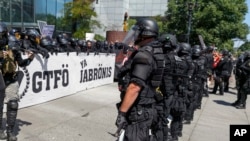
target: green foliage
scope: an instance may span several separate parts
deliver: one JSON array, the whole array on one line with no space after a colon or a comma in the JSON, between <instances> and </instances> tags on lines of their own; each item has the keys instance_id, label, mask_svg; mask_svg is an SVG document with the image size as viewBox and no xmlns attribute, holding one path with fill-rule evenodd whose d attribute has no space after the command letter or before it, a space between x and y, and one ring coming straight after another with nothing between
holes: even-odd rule
<instances>
[{"instance_id":1,"label":"green foliage","mask_svg":"<svg viewBox=\"0 0 250 141\"><path fill-rule=\"evenodd\" d=\"M243 23L246 14L248 9L246 4L244 0L202 0L198 1L198 6L193 5L192 10L188 9L188 4L187 0L169 0L168 7L168 11L165 12L165 16L167 20L164 24L163 29L167 32L178 34L187 34L188 30L188 23L189 15L192 15L192 22L190 38L190 43L193 44L199 43L198 35L202 35L203 38L206 44L212 44L216 46L220 49L226 48L232 51L233 41L230 39L237 37L245 40L247 34L249 33L249 29L247 24ZM191 4L196 4L193 0Z\"/></svg>"},{"instance_id":2,"label":"green foliage","mask_svg":"<svg viewBox=\"0 0 250 141\"><path fill-rule=\"evenodd\" d=\"M127 23L128 21L128 30L136 23L136 19L128 19Z\"/></svg>"},{"instance_id":3,"label":"green foliage","mask_svg":"<svg viewBox=\"0 0 250 141\"><path fill-rule=\"evenodd\" d=\"M95 34L95 35L94 39L97 40L102 41L106 39L106 38L98 34Z\"/></svg>"},{"instance_id":4,"label":"green foliage","mask_svg":"<svg viewBox=\"0 0 250 141\"><path fill-rule=\"evenodd\" d=\"M71 28L73 33L73 37L80 38L85 38L85 33L88 32L93 32L90 30L96 27L100 27L101 25L98 21L90 19L92 18L97 16L97 15L91 6L92 4L95 0L74 0L73 2L69 2L64 5L65 14L61 22L62 22L63 29L64 28L69 27Z\"/></svg>"}]
</instances>

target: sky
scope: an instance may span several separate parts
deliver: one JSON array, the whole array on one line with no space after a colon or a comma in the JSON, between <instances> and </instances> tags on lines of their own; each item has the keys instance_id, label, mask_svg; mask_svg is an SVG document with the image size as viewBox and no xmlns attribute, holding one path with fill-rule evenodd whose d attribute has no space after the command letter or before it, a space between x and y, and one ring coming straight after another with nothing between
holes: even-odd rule
<instances>
[{"instance_id":1,"label":"sky","mask_svg":"<svg viewBox=\"0 0 250 141\"><path fill-rule=\"evenodd\" d=\"M245 20L243 22L247 24L248 24L249 28L250 26L250 0L246 0L246 1L248 8L248 12L245 16ZM238 39L237 38L234 42L234 48L240 47L244 42L245 41L242 41ZM247 38L250 42L250 34L249 35L248 33Z\"/></svg>"},{"instance_id":2,"label":"sky","mask_svg":"<svg viewBox=\"0 0 250 141\"><path fill-rule=\"evenodd\" d=\"M250 0L246 0L246 1L248 8L248 12L245 17L244 23L247 23L250 27ZM247 37L248 40L250 40L250 33Z\"/></svg>"}]
</instances>

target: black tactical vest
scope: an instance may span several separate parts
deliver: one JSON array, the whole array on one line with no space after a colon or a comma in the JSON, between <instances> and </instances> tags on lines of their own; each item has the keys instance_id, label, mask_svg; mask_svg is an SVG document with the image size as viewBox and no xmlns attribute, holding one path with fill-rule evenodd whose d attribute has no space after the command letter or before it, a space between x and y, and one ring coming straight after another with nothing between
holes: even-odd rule
<instances>
[{"instance_id":1,"label":"black tactical vest","mask_svg":"<svg viewBox=\"0 0 250 141\"><path fill-rule=\"evenodd\" d=\"M183 75L187 75L187 70L189 66L188 66L187 62L186 62L184 57L175 56L174 55L176 64L174 70L174 74L172 75L179 77L181 77Z\"/></svg>"},{"instance_id":2,"label":"black tactical vest","mask_svg":"<svg viewBox=\"0 0 250 141\"><path fill-rule=\"evenodd\" d=\"M195 72L193 77L195 80L199 80L204 78L205 67L204 64L204 60L200 58L196 58L198 59L194 59L193 62L195 66Z\"/></svg>"},{"instance_id":3,"label":"black tactical vest","mask_svg":"<svg viewBox=\"0 0 250 141\"><path fill-rule=\"evenodd\" d=\"M165 65L165 61L163 52L162 48L160 44L154 44L152 45L153 49L153 54L152 54L154 59L156 63L155 69L154 70L152 74L151 85L155 88L160 86L162 78Z\"/></svg>"},{"instance_id":4,"label":"black tactical vest","mask_svg":"<svg viewBox=\"0 0 250 141\"><path fill-rule=\"evenodd\" d=\"M152 70L149 76L146 81L146 85L140 93L138 100L138 104L141 105L147 104L151 104L155 102L155 100L158 101L163 99L163 96L160 91L159 93L157 90L159 87L162 81L162 78L165 64L163 51L161 46L159 43L155 42L152 43L146 46L141 49L141 52L144 52L145 56L150 55L152 55L147 57L151 58L151 56L153 60L149 62L152 62L151 67L152 65ZM139 72L143 73L143 69Z\"/></svg>"}]
</instances>

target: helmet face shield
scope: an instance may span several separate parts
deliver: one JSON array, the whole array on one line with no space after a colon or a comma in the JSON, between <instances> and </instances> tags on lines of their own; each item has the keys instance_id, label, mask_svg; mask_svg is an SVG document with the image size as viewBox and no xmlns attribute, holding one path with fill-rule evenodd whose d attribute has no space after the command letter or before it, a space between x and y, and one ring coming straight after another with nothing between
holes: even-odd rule
<instances>
[{"instance_id":1,"label":"helmet face shield","mask_svg":"<svg viewBox=\"0 0 250 141\"><path fill-rule=\"evenodd\" d=\"M127 45L131 44L129 43L134 43L134 41L138 38L140 31L139 32L139 27L137 25L133 25L129 31L128 32L126 36L122 42L123 43Z\"/></svg>"}]
</instances>

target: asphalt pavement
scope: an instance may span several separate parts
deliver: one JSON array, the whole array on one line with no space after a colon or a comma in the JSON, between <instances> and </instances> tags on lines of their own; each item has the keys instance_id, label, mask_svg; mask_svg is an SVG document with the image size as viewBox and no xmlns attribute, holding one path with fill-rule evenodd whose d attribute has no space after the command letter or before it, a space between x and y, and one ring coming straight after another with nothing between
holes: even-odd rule
<instances>
[{"instance_id":1,"label":"asphalt pavement","mask_svg":"<svg viewBox=\"0 0 250 141\"><path fill-rule=\"evenodd\" d=\"M114 83L90 89L65 97L61 98L41 104L20 109L18 114L16 126L15 130L19 141L114 141L117 139L109 134L114 133L116 129L115 122L117 114L117 110L115 105L119 100L119 92L117 88L117 83ZM247 100L246 109L237 109L230 104L236 100L236 92L234 84L231 78L230 92L224 94L224 96L210 94L209 97L204 97L202 101L202 106L200 110L196 110L192 123L183 127L183 136L179 138L179 141L229 141L230 132L229 131L230 125L239 124L250 125L250 99Z\"/></svg>"}]
</instances>

